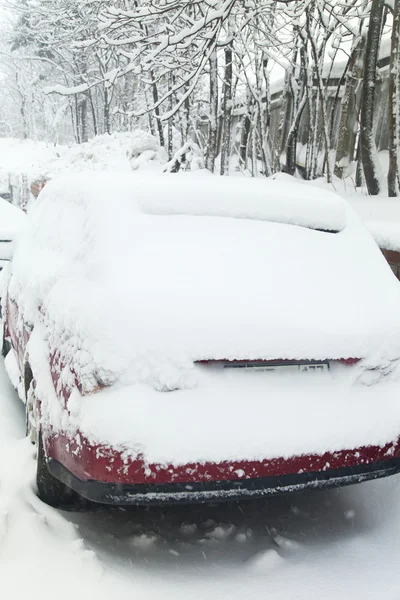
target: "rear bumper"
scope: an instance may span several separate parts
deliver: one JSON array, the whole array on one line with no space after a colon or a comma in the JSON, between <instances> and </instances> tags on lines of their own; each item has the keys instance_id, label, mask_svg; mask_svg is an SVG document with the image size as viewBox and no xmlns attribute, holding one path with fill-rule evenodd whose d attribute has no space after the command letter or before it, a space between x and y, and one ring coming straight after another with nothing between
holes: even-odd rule
<instances>
[{"instance_id":1,"label":"rear bumper","mask_svg":"<svg viewBox=\"0 0 400 600\"><path fill-rule=\"evenodd\" d=\"M49 458L48 467L51 473L83 497L93 502L117 506L138 505L184 504L193 503L218 502L245 499L252 499L313 489L324 489L349 485L400 473L400 456L381 461L320 471L298 473L231 481L227 480L204 482L153 484L123 484L80 479L67 470L61 463Z\"/></svg>"},{"instance_id":2,"label":"rear bumper","mask_svg":"<svg viewBox=\"0 0 400 600\"><path fill-rule=\"evenodd\" d=\"M305 455L265 459L261 461L247 461L211 463L203 462L179 465L167 464L151 464L142 456L129 457L114 448L93 445L81 434L73 439L60 434L44 436L45 449L50 472L83 497L94 502L115 505L139 505L213 502L270 496L304 490L337 487L387 476L400 472L400 438L383 446L367 446L346 450L327 452L322 455Z\"/></svg>"}]
</instances>

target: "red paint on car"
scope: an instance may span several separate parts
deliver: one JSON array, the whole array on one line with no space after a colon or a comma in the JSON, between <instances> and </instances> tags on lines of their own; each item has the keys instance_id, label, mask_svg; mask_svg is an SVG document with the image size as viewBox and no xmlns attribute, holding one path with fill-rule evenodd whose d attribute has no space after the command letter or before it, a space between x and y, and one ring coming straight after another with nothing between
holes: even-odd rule
<instances>
[{"instance_id":1,"label":"red paint on car","mask_svg":"<svg viewBox=\"0 0 400 600\"><path fill-rule=\"evenodd\" d=\"M239 480L326 470L372 463L400 456L400 439L382 447L374 446L362 447L355 449L326 452L322 455L308 455L294 456L287 458L279 457L256 461L245 460L241 461L214 463L190 463L179 466L147 463L144 456L128 457L125 451L90 443L82 434L77 433L73 440L62 434L50 434L45 441L48 454L66 467L70 472L83 481L92 480L120 484L150 484L189 483L219 481L235 481Z\"/></svg>"}]
</instances>

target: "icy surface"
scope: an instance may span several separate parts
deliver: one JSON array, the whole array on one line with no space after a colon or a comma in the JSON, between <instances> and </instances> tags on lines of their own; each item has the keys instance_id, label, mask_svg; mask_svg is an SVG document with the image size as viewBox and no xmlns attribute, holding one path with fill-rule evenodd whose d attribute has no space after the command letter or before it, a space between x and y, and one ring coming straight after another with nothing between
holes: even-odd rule
<instances>
[{"instance_id":1,"label":"icy surface","mask_svg":"<svg viewBox=\"0 0 400 600\"><path fill-rule=\"evenodd\" d=\"M209 176L112 177L82 176L50 182L30 211L28 229L16 248L10 290L27 322L36 325L28 350L44 409L44 422L73 436L78 428L92 441L124 447L133 455L143 452L149 462L185 463L189 461L271 457L343 449L393 441L400 429L400 410L396 384L400 354L400 288L377 246L344 200L320 189L279 181L216 178ZM357 368L333 370L320 378L300 373L290 379L278 374L214 372L194 365L195 361L215 359L278 359L362 359ZM66 412L56 398L49 371L49 355L59 356L60 382L73 390ZM85 398L77 391L73 374L77 374ZM329 233L305 227L310 226L341 232ZM316 218L316 200L323 207ZM106 389L90 396L100 386Z\"/></svg>"}]
</instances>

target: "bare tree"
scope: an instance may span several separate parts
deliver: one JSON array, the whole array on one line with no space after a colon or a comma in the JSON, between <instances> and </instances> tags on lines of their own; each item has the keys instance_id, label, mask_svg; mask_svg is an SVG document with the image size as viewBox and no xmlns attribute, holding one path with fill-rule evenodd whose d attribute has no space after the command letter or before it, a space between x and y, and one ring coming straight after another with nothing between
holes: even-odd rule
<instances>
[{"instance_id":1,"label":"bare tree","mask_svg":"<svg viewBox=\"0 0 400 600\"><path fill-rule=\"evenodd\" d=\"M389 130L389 159L388 182L388 192L389 196L394 197L398 195L400 183L400 67L400 0L394 0L393 5L393 19L391 43L391 55L389 85L389 112L388 116Z\"/></svg>"},{"instance_id":2,"label":"bare tree","mask_svg":"<svg viewBox=\"0 0 400 600\"><path fill-rule=\"evenodd\" d=\"M360 130L360 143L361 157L365 180L370 195L379 195L380 187L379 175L380 169L374 134L374 120L375 94L377 70L377 63L381 37L385 0L372 0L369 22L365 54L362 104Z\"/></svg>"}]
</instances>

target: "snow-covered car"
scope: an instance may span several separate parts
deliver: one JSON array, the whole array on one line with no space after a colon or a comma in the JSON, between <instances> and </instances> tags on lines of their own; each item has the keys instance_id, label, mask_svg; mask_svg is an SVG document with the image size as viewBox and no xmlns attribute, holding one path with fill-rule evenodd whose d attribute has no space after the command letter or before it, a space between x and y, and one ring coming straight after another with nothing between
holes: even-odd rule
<instances>
[{"instance_id":1,"label":"snow-covered car","mask_svg":"<svg viewBox=\"0 0 400 600\"><path fill-rule=\"evenodd\" d=\"M4 199L0 197L0 272L10 260L12 256L13 242L17 233L25 221L25 213Z\"/></svg>"},{"instance_id":2,"label":"snow-covered car","mask_svg":"<svg viewBox=\"0 0 400 600\"><path fill-rule=\"evenodd\" d=\"M37 444L37 480L39 496L49 504L64 506L83 497L95 502L121 505L224 500L343 485L400 472L400 286L374 241L346 201L328 191L302 184L270 179L228 178L189 174L142 177L92 174L50 181L28 215L28 225L17 246L11 266L5 303L4 348L8 373L26 404L28 433Z\"/></svg>"}]
</instances>

